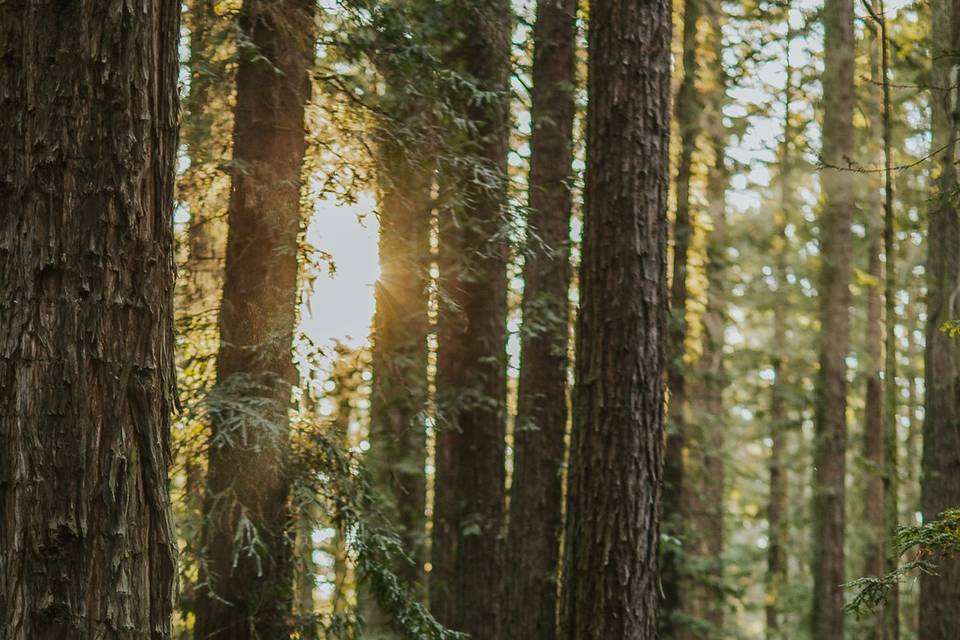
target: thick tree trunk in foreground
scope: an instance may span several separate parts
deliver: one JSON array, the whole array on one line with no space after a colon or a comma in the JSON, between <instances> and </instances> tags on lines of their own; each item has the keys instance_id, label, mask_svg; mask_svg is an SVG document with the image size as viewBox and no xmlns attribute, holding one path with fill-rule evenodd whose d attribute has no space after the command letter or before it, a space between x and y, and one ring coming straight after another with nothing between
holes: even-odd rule
<instances>
[{"instance_id":1,"label":"thick tree trunk in foreground","mask_svg":"<svg viewBox=\"0 0 960 640\"><path fill-rule=\"evenodd\" d=\"M677 203L673 228L673 251L668 334L667 386L669 391L667 422L667 441L664 460L663 530L678 543L665 547L662 559L663 614L660 619L661 635L665 638L679 638L683 636L678 618L685 608L684 596L690 595L682 586L685 559L689 540L689 522L683 508L686 490L684 455L690 437L687 416L689 412L686 390L687 280L688 258L694 222L691 213L691 186L693 170L693 157L702 128L703 102L696 85L697 71L698 28L703 10L703 0L685 0L683 23L683 76L675 107L681 146L676 177Z\"/></svg>"},{"instance_id":2,"label":"thick tree trunk in foreground","mask_svg":"<svg viewBox=\"0 0 960 640\"><path fill-rule=\"evenodd\" d=\"M659 596L658 556L660 484L662 478L664 345L666 325L666 217L669 168L671 6L666 0L638 3L619 0L597 0L592 4L589 32L590 54L586 192L576 360L577 380L574 396L574 419L568 489L561 624L561 637L571 640L645 640L655 638Z\"/></svg>"},{"instance_id":3,"label":"thick tree trunk in foreground","mask_svg":"<svg viewBox=\"0 0 960 640\"><path fill-rule=\"evenodd\" d=\"M960 136L960 94L952 80L960 69L960 59L955 52L960 50L960 2L953 0L934 4L934 87L953 87L947 91L937 90L933 94L934 148L948 145L940 157L939 197L933 203L929 222L927 274L928 281L925 384L926 394L921 478L922 504L925 522L933 521L943 510L960 506L960 356L960 340L940 331L941 323L960 318L960 251L960 214L952 204L953 195L960 182L957 172L955 144L946 144ZM944 640L954 637L960 626L960 557L954 556L934 559L938 575L920 577L919 640Z\"/></svg>"},{"instance_id":4,"label":"thick tree trunk in foreground","mask_svg":"<svg viewBox=\"0 0 960 640\"><path fill-rule=\"evenodd\" d=\"M821 245L822 267L819 292L821 307L821 325L813 481L814 507L814 553L813 558L814 590L812 634L816 638L842 638L844 629L844 584L846 410L847 402L846 358L849 350L849 285L852 249L851 221L854 208L853 173L845 170L853 156L854 51L853 0L826 0L823 16L826 58L823 79L823 161L827 165L821 172L825 200L821 224Z\"/></svg>"},{"instance_id":5,"label":"thick tree trunk in foreground","mask_svg":"<svg viewBox=\"0 0 960 640\"><path fill-rule=\"evenodd\" d=\"M551 640L557 637L558 567L562 529L562 477L567 419L566 383L569 330L569 223L571 211L570 176L573 157L573 126L575 99L576 0L540 0L534 30L531 159L529 183L529 234L524 271L523 325L518 410L514 435L514 460L507 545L507 572L504 604L506 619L502 637Z\"/></svg>"},{"instance_id":6,"label":"thick tree trunk in foreground","mask_svg":"<svg viewBox=\"0 0 960 640\"><path fill-rule=\"evenodd\" d=\"M308 0L273 2L246 0L240 13L240 27L253 46L243 54L237 73L234 140L234 168L220 327L221 342L217 360L217 386L210 399L214 431L210 445L205 506L207 516L205 542L207 590L198 605L195 638L283 638L289 635L293 590L288 501L289 483L284 470L291 388L296 376L290 357L297 296L297 239L300 228L300 176L304 147L304 106L311 90L307 72L313 56L312 20L314 4Z\"/></svg>"},{"instance_id":7,"label":"thick tree trunk in foreground","mask_svg":"<svg viewBox=\"0 0 960 640\"><path fill-rule=\"evenodd\" d=\"M169 423L174 394L172 307L173 276L172 221L177 102L176 90L179 2L145 2L134 12L115 11L104 3L21 3L0 5L0 48L5 62L0 68L0 166L3 170L0 228L0 405L0 631L5 640L170 638L176 567L176 545L168 499Z\"/></svg>"},{"instance_id":8,"label":"thick tree trunk in foreground","mask_svg":"<svg viewBox=\"0 0 960 640\"><path fill-rule=\"evenodd\" d=\"M438 322L437 402L439 414L436 453L435 495L430 584L430 607L440 622L477 640L498 638L502 585L500 532L505 498L506 356L506 173L507 169L511 10L508 0L473 0L448 8L447 21L452 31L465 34L448 54L451 65L474 80L478 89L489 93L481 101L474 96L458 96L463 116L477 128L462 145L475 166L441 177L461 199L440 208L439 235L440 300Z\"/></svg>"}]
</instances>

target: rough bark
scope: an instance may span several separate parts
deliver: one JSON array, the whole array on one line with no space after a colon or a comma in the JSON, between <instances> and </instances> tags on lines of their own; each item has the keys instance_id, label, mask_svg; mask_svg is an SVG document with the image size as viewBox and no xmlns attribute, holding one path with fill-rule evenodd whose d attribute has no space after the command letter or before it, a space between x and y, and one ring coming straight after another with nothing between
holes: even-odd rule
<instances>
[{"instance_id":1,"label":"rough bark","mask_svg":"<svg viewBox=\"0 0 960 640\"><path fill-rule=\"evenodd\" d=\"M238 24L251 46L242 52L238 68L233 151L234 169L228 217L229 228L220 321L220 347L217 359L217 385L209 400L214 432L209 446L205 525L206 585L198 603L195 638L285 638L290 632L293 586L289 498L289 481L284 469L291 391L296 376L291 357L297 295L297 241L301 223L300 207L301 165L305 147L304 106L311 92L307 71L313 56L313 3L307 0L245 1Z\"/></svg>"},{"instance_id":2,"label":"rough bark","mask_svg":"<svg viewBox=\"0 0 960 640\"><path fill-rule=\"evenodd\" d=\"M666 450L664 459L663 530L675 542L664 548L662 563L663 614L660 620L662 636L666 638L680 637L682 625L677 618L684 608L682 583L685 570L683 565L690 530L683 509L685 487L684 453L689 436L685 347L687 331L687 281L688 257L693 229L691 210L691 186L693 170L693 157L702 128L703 100L696 86L697 70L698 27L703 11L703 0L685 0L683 23L683 76L675 107L681 145L676 176L677 203L673 227L672 281L670 287L670 312L668 330L667 386L669 391Z\"/></svg>"},{"instance_id":3,"label":"rough bark","mask_svg":"<svg viewBox=\"0 0 960 640\"><path fill-rule=\"evenodd\" d=\"M474 126L458 150L467 155L472 166L463 168L448 167L442 179L460 197L439 210L439 250L440 290L436 391L439 416L436 446L435 497L431 552L430 607L439 621L478 640L498 638L502 586L500 537L505 504L506 354L506 176L509 129L508 110L510 60L511 10L508 0L473 0L444 7L451 32L464 34L447 52L450 65L473 80L478 89L488 93L481 101L470 95L454 96L465 120Z\"/></svg>"},{"instance_id":4,"label":"rough bark","mask_svg":"<svg viewBox=\"0 0 960 640\"><path fill-rule=\"evenodd\" d=\"M551 640L557 638L558 578L562 522L562 475L565 459L565 438L568 414L566 393L569 310L568 297L571 276L569 262L570 182L573 157L573 125L575 105L576 0L539 0L534 31L531 156L529 183L528 241L525 254L522 345L517 417L514 433L514 455L506 565L512 568L505 579L505 621L503 637Z\"/></svg>"},{"instance_id":5,"label":"rough bark","mask_svg":"<svg viewBox=\"0 0 960 640\"><path fill-rule=\"evenodd\" d=\"M960 69L960 59L955 52L960 50L960 2L935 2L933 15L934 87L951 88L947 90L935 90L933 96L934 148L946 147L940 158L939 195L931 207L928 236L927 299L928 318L925 357L925 384L926 394L923 433L921 488L921 500L925 522L933 521L942 510L960 505L960 411L960 341L940 331L942 322L959 318L958 293L960 287L960 215L953 204L953 196L960 182L957 173L957 151L955 141L960 133L960 102L955 80ZM943 640L954 636L960 625L960 557L935 558L938 575L920 577L919 640Z\"/></svg>"},{"instance_id":6,"label":"rough bark","mask_svg":"<svg viewBox=\"0 0 960 640\"><path fill-rule=\"evenodd\" d=\"M0 168L0 287L4 292L0 306L0 632L8 640L170 638L176 568L176 544L168 496L169 419L174 403L172 300L174 270L172 220L176 139L179 2L144 2L135 13L94 2L59 3L21 2L0 4L0 111Z\"/></svg>"},{"instance_id":7,"label":"rough bark","mask_svg":"<svg viewBox=\"0 0 960 640\"><path fill-rule=\"evenodd\" d=\"M853 157L854 51L853 0L826 0L823 15L825 31L825 64L823 78L823 142L822 155L825 166L820 173L825 200L820 223L822 267L819 291L821 329L815 430L813 488L814 500L814 549L813 562L814 584L812 635L817 638L842 638L844 631L844 570L847 373L846 360L849 349L849 315L852 242L851 221L854 208L853 173L845 170Z\"/></svg>"},{"instance_id":8,"label":"rough bark","mask_svg":"<svg viewBox=\"0 0 960 640\"><path fill-rule=\"evenodd\" d=\"M659 605L658 544L663 451L664 349L666 325L666 217L669 168L671 6L664 0L640 3L617 0L596 0L591 7L589 34L589 66L586 189L576 359L573 432L568 486L562 595L561 637L571 640L644 640L655 638Z\"/></svg>"}]
</instances>

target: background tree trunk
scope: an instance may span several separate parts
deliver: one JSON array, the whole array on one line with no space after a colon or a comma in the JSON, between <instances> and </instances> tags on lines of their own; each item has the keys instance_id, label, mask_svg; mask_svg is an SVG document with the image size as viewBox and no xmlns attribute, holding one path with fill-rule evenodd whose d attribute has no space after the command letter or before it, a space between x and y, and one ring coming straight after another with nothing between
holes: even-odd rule
<instances>
[{"instance_id":1,"label":"background tree trunk","mask_svg":"<svg viewBox=\"0 0 960 640\"><path fill-rule=\"evenodd\" d=\"M476 128L462 141L462 150L470 155L470 166L442 178L462 187L461 198L440 208L439 239L440 299L438 321L437 407L440 413L436 446L435 498L430 581L430 606L438 621L477 640L499 637L501 593L501 535L505 496L506 364L506 264L508 248L506 240L506 181L509 128L509 84L512 11L508 0L473 0L446 7L446 22L454 32L464 33L448 53L450 65L475 81L477 90L488 92L482 100L473 95L456 96L465 120Z\"/></svg>"},{"instance_id":2,"label":"background tree trunk","mask_svg":"<svg viewBox=\"0 0 960 640\"><path fill-rule=\"evenodd\" d=\"M0 5L0 45L5 63L0 67L0 164L3 168L0 232L0 428L0 626L5 640L108 638L170 638L176 568L176 544L168 497L169 423L174 397L172 302L174 265L172 223L177 104L177 50L179 2L144 2L137 11L116 11L109 4L20 2Z\"/></svg>"},{"instance_id":3,"label":"background tree trunk","mask_svg":"<svg viewBox=\"0 0 960 640\"><path fill-rule=\"evenodd\" d=\"M507 550L504 639L552 640L557 637L558 566L562 528L562 487L567 419L566 381L568 360L570 267L569 262L570 179L573 156L573 130L576 78L576 0L539 0L534 32L531 157L529 184L528 238L524 269L523 323L518 408L514 437L514 457Z\"/></svg>"},{"instance_id":4,"label":"background tree trunk","mask_svg":"<svg viewBox=\"0 0 960 640\"><path fill-rule=\"evenodd\" d=\"M955 141L960 134L960 91L955 87L960 64L960 2L938 0L933 8L933 55L934 63L933 86L937 88L933 96L934 149L947 145L942 155L939 182L940 195L933 203L929 222L927 274L928 280L925 383L926 396L924 417L921 485L924 520L929 523L945 509L960 506L960 354L960 341L940 331L941 323L959 318L958 293L960 287L960 215L952 203L959 184ZM936 558L937 575L920 577L919 640L941 640L952 637L960 626L960 556Z\"/></svg>"},{"instance_id":5,"label":"background tree trunk","mask_svg":"<svg viewBox=\"0 0 960 640\"><path fill-rule=\"evenodd\" d=\"M815 431L813 487L814 501L814 550L813 561L814 587L812 633L814 638L842 638L844 631L844 573L847 374L846 359L849 349L849 285L852 252L851 223L854 208L853 173L845 170L853 159L854 47L853 0L826 0L823 15L825 31L825 64L823 78L823 161L826 166L820 173L825 201L822 213L820 241L822 261L819 295L821 300L821 330Z\"/></svg>"},{"instance_id":6,"label":"background tree trunk","mask_svg":"<svg viewBox=\"0 0 960 640\"><path fill-rule=\"evenodd\" d=\"M428 337L429 330L428 301L430 278L430 232L433 203L431 192L433 178L427 149L399 133L385 132L380 151L380 277L376 287L376 311L374 319L372 356L373 380L370 415L370 448L368 459L376 487L409 560L398 561L393 568L401 579L419 594L423 593L426 531L426 424ZM389 633L381 612L369 597L361 602L368 630L382 634ZM390 102L384 107L394 113L412 106ZM400 117L401 126L412 119Z\"/></svg>"},{"instance_id":7,"label":"background tree trunk","mask_svg":"<svg viewBox=\"0 0 960 640\"><path fill-rule=\"evenodd\" d=\"M214 432L209 451L206 500L206 588L198 605L195 638L283 638L290 634L293 586L288 477L284 468L291 392L296 375L290 355L296 316L301 173L305 144L304 107L310 96L308 70L313 58L313 3L308 0L245 0L238 24L248 40L238 67L234 138L234 163L220 329L221 344L217 359L217 386L209 400Z\"/></svg>"},{"instance_id":8,"label":"background tree trunk","mask_svg":"<svg viewBox=\"0 0 960 640\"><path fill-rule=\"evenodd\" d=\"M793 158L791 142L794 131L791 120L793 97L793 68L790 49L794 34L787 14L787 21L784 99L783 140L781 144L779 161L780 207L776 224L777 234L774 251L774 260L778 291L784 299L773 305L773 329L771 367L774 375L770 399L770 457L768 463L769 486L766 513L768 529L767 567L765 591L765 621L767 638L772 640L780 637L783 592L787 578L788 477L785 460L789 424L785 397L789 389L785 379L784 356L787 352L787 330L788 292L786 288L788 275L786 251L789 244L787 230L793 211Z\"/></svg>"},{"instance_id":9,"label":"background tree trunk","mask_svg":"<svg viewBox=\"0 0 960 640\"><path fill-rule=\"evenodd\" d=\"M664 638L680 638L681 625L677 618L684 608L682 584L690 532L688 519L683 508L685 496L685 475L684 454L689 436L687 415L689 411L686 394L687 276L690 247L694 224L691 213L691 187L694 155L702 128L703 100L696 86L698 53L698 27L703 11L703 0L685 0L683 20L683 76L675 107L680 144L680 151L675 182L677 203L673 228L672 280L670 287L670 311L668 329L667 385L669 392L666 447L664 461L663 526L673 543L664 548L662 563L663 614L660 618L661 634Z\"/></svg>"},{"instance_id":10,"label":"background tree trunk","mask_svg":"<svg viewBox=\"0 0 960 640\"><path fill-rule=\"evenodd\" d=\"M659 593L658 555L660 484L662 477L664 344L666 325L666 217L669 168L671 6L666 0L639 3L616 0L595 0L591 6L589 33L589 85L586 194L576 360L577 380L574 396L574 419L567 500L561 635L569 640L648 640L656 636Z\"/></svg>"}]
</instances>

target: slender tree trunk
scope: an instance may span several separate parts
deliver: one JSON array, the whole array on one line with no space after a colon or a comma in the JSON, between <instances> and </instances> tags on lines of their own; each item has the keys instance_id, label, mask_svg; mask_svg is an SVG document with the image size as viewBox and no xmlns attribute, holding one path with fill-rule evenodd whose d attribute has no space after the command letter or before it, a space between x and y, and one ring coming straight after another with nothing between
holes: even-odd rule
<instances>
[{"instance_id":1,"label":"slender tree trunk","mask_svg":"<svg viewBox=\"0 0 960 640\"><path fill-rule=\"evenodd\" d=\"M783 135L780 151L780 210L777 215L777 237L774 255L778 292L781 297L780 303L773 306L773 331L771 364L774 376L770 400L770 425L769 492L766 513L768 524L767 570L765 589L765 609L766 637L771 640L781 638L782 593L787 579L787 537L788 479L785 463L789 423L786 408L787 383L785 379L784 356L788 349L786 336L789 293L787 289L787 249L789 245L787 230L793 212L793 157L791 153L794 132L791 121L794 70L791 60L790 49L794 35L787 14L787 21Z\"/></svg>"},{"instance_id":2,"label":"slender tree trunk","mask_svg":"<svg viewBox=\"0 0 960 640\"><path fill-rule=\"evenodd\" d=\"M283 638L289 636L293 595L293 580L288 477L284 470L291 390L297 376L290 358L297 300L297 241L300 230L300 174L305 145L304 108L311 91L307 72L313 56L313 3L307 0L246 1L241 10L239 27L251 46L243 54L238 67L233 156L235 165L229 211L224 290L219 324L221 341L217 361L217 386L210 398L213 431L208 460L205 546L207 586L198 605L195 638Z\"/></svg>"},{"instance_id":3,"label":"slender tree trunk","mask_svg":"<svg viewBox=\"0 0 960 640\"><path fill-rule=\"evenodd\" d=\"M144 2L134 11L116 11L106 4L21 2L0 4L0 111L0 164L3 168L0 231L0 406L0 629L5 640L170 638L176 568L176 543L168 497L169 419L174 403L172 300L174 270L172 220L176 145L178 2Z\"/></svg>"},{"instance_id":4,"label":"slender tree trunk","mask_svg":"<svg viewBox=\"0 0 960 640\"><path fill-rule=\"evenodd\" d=\"M896 258L893 165L891 89L889 41L884 0L877 0L874 18L879 28L883 101L884 201L883 243L885 260L884 269L885 328L884 349L884 470L883 477L884 499L884 572L894 571L898 564L894 535L898 524L898 445L897 426L898 414L896 308L895 296L898 291L895 262ZM883 613L884 640L899 640L899 585L895 583L888 594Z\"/></svg>"},{"instance_id":5,"label":"slender tree trunk","mask_svg":"<svg viewBox=\"0 0 960 640\"><path fill-rule=\"evenodd\" d=\"M656 636L659 592L658 558L660 483L662 479L664 342L666 326L666 216L669 169L671 5L666 0L639 3L616 0L595 0L591 6L586 190L576 360L577 383L574 394L574 416L567 501L562 599L561 637L571 640L648 640Z\"/></svg>"},{"instance_id":6,"label":"slender tree trunk","mask_svg":"<svg viewBox=\"0 0 960 640\"><path fill-rule=\"evenodd\" d=\"M703 0L686 0L684 5L683 30L683 76L675 107L681 146L676 176L676 193L677 203L673 228L673 252L668 339L667 384L669 391L666 450L664 460L663 522L664 531L674 542L663 550L662 566L663 614L660 619L661 635L665 638L681 637L679 617L684 608L682 583L684 571L683 563L690 531L684 510L685 478L684 452L689 436L687 415L685 345L687 330L687 279L688 257L693 227L691 211L691 190L693 158L702 127L703 101L696 86L697 72L698 27L703 11Z\"/></svg>"},{"instance_id":7,"label":"slender tree trunk","mask_svg":"<svg viewBox=\"0 0 960 640\"><path fill-rule=\"evenodd\" d=\"M933 98L934 148L946 147L942 154L939 181L940 195L933 203L929 222L927 275L928 281L925 382L926 396L924 417L921 485L924 520L930 522L945 509L960 505L960 411L960 341L940 331L942 323L960 317L960 251L960 216L953 204L954 193L960 183L957 173L955 141L960 134L960 95L955 80L960 69L960 58L956 53L960 48L960 1L938 1L934 6L934 64L933 87L947 88L935 90ZM942 640L953 637L960 628L960 557L935 558L938 575L922 575L920 580L919 640Z\"/></svg>"},{"instance_id":8,"label":"slender tree trunk","mask_svg":"<svg viewBox=\"0 0 960 640\"><path fill-rule=\"evenodd\" d=\"M868 175L870 197L867 202L865 225L870 238L868 246L868 273L871 279L866 289L866 303L867 313L865 337L865 368L867 373L865 403L863 455L866 471L861 499L863 523L866 527L862 573L866 576L880 576L885 573L886 525L884 509L885 439L884 410L884 384L881 374L883 368L884 324L881 290L884 277L881 256L882 227L878 224L883 208L883 200L872 175ZM876 98L882 83L880 32L877 24L869 23L868 28L871 82L866 84L867 98ZM882 145L884 121L883 113L875 109L870 111L868 149L872 158ZM867 637L873 640L884 638L885 629L882 611L869 616L865 624ZM873 12L878 7L874 1Z\"/></svg>"},{"instance_id":9,"label":"slender tree trunk","mask_svg":"<svg viewBox=\"0 0 960 640\"><path fill-rule=\"evenodd\" d=\"M380 152L380 232L379 247L381 274L377 284L372 353L373 381L371 408L369 465L386 513L400 536L403 549L409 559L398 560L393 568L398 576L419 594L423 589L426 533L426 424L428 336L428 290L430 279L430 232L433 203L431 192L433 177L423 144L413 147L414 141L399 133L384 131ZM385 619L374 602L365 596L361 600L365 620L370 631L384 635L389 633ZM411 109L411 105L389 103L384 107L396 113ZM401 118L402 125L409 124L412 118Z\"/></svg>"},{"instance_id":10,"label":"slender tree trunk","mask_svg":"<svg viewBox=\"0 0 960 640\"><path fill-rule=\"evenodd\" d=\"M854 207L853 174L845 169L853 156L854 49L853 0L826 0L823 16L825 31L825 65L823 77L823 160L826 166L821 173L825 201L821 225L821 245L822 267L819 295L821 302L821 334L818 376L813 485L814 503L814 590L812 634L816 638L842 638L844 631L844 571L847 372L846 359L849 349L849 285L852 252L851 221Z\"/></svg>"},{"instance_id":11,"label":"slender tree trunk","mask_svg":"<svg viewBox=\"0 0 960 640\"><path fill-rule=\"evenodd\" d=\"M528 238L524 269L523 327L517 419L514 434L514 457L507 552L508 572L505 583L503 639L554 640L557 636L559 559L562 528L562 474L564 465L567 418L566 378L569 331L569 223L571 212L570 180L573 157L573 124L575 109L576 0L539 0L534 32L531 157L529 184Z\"/></svg>"},{"instance_id":12,"label":"slender tree trunk","mask_svg":"<svg viewBox=\"0 0 960 640\"><path fill-rule=\"evenodd\" d=\"M702 570L684 580L690 597L687 609L693 617L708 625L706 632L693 629L684 632L681 636L692 640L704 637L719 637L723 634L724 613L723 572L725 479L724 452L726 423L723 396L727 381L724 363L724 335L726 327L726 299L725 284L726 262L726 192L729 176L725 166L726 143L727 135L722 119L722 110L725 103L726 78L721 71L714 88L706 128L712 142L712 163L708 169L706 189L707 211L712 226L707 249L706 277L707 281L706 307L702 319L704 330L702 353L698 365L698 393L694 401L694 434L696 439L691 448L696 472L691 476L684 511L690 514L690 525L695 537L692 549ZM719 7L711 7L711 43L717 55L722 54L720 31L722 23Z\"/></svg>"},{"instance_id":13,"label":"slender tree trunk","mask_svg":"<svg viewBox=\"0 0 960 640\"><path fill-rule=\"evenodd\" d=\"M188 230L188 253L186 269L186 307L192 321L215 325L223 278L223 263L226 241L226 213L229 183L219 166L228 159L229 145L221 141L229 138L232 127L228 104L234 80L227 75L222 49L229 46L223 23L228 21L217 14L215 0L195 0L187 3L186 23L190 30L189 91L185 97L181 128L181 138L191 162L178 181L178 197L190 211L190 224Z\"/></svg>"},{"instance_id":14,"label":"slender tree trunk","mask_svg":"<svg viewBox=\"0 0 960 640\"><path fill-rule=\"evenodd\" d=\"M457 96L464 119L475 126L460 150L470 155L472 167L444 177L461 199L440 209L439 229L440 302L438 320L437 402L440 413L436 446L435 496L430 585L430 607L439 621L478 640L499 637L501 593L501 535L505 497L506 362L506 180L509 128L508 109L512 13L508 0L473 0L446 8L450 31L463 34L448 54L451 65L475 81L477 89L488 93L482 101L471 95Z\"/></svg>"},{"instance_id":15,"label":"slender tree trunk","mask_svg":"<svg viewBox=\"0 0 960 640\"><path fill-rule=\"evenodd\" d=\"M705 306L701 319L703 327L701 353L693 368L693 393L685 400L689 406L688 416L681 416L684 431L682 460L684 466L680 502L681 531L684 544L684 555L691 567L680 573L679 590L683 595L680 612L687 622L673 625L672 637L678 640L695 640L722 635L724 606L722 553L723 549L724 481L724 423L723 391L726 385L723 350L725 325L725 195L728 177L725 165L726 135L722 112L726 99L726 77L723 67L703 69L701 81L709 89L695 98L701 101L699 117L704 139L709 141L709 150L703 153L703 161L707 166L704 189L706 219L703 226L710 229L706 249L705 277L707 281ZM718 3L705 3L701 8L702 18L694 34L701 43L703 54L721 59L723 14Z\"/></svg>"}]
</instances>

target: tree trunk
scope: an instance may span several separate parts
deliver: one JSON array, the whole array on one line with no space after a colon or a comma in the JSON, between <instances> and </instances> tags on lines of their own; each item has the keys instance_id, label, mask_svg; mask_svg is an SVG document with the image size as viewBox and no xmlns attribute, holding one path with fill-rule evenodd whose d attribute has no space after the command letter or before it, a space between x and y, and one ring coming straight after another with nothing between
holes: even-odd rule
<instances>
[{"instance_id":1,"label":"tree trunk","mask_svg":"<svg viewBox=\"0 0 960 640\"><path fill-rule=\"evenodd\" d=\"M958 293L960 287L960 215L953 204L954 193L960 183L957 173L955 141L960 131L960 94L954 85L960 66L960 59L955 52L960 50L960 1L938 1L934 6L933 35L934 68L933 87L948 88L935 90L933 95L934 149L947 145L941 156L940 195L933 203L929 222L927 275L928 281L925 381L926 396L924 416L921 486L924 520L929 523L945 509L960 506L960 408L960 341L939 330L942 322L959 318ZM942 640L953 637L960 626L960 556L934 558L938 575L922 575L920 580L919 640Z\"/></svg>"},{"instance_id":2,"label":"tree trunk","mask_svg":"<svg viewBox=\"0 0 960 640\"><path fill-rule=\"evenodd\" d=\"M590 7L587 166L576 362L577 383L574 393L574 416L568 488L562 596L561 637L571 640L648 640L656 636L659 593L658 556L660 485L662 479L664 342L666 326L666 218L669 169L671 5L666 0L638 3L619 0L596 0Z\"/></svg>"},{"instance_id":3,"label":"tree trunk","mask_svg":"<svg viewBox=\"0 0 960 640\"><path fill-rule=\"evenodd\" d=\"M697 428L698 472L695 489L689 493L693 504L691 524L697 535L695 550L699 561L703 562L703 573L694 577L691 614L708 624L708 633L720 637L723 633L725 606L722 554L724 547L725 481L725 432L727 423L723 395L727 382L724 349L727 320L726 307L726 251L728 244L726 221L726 194L729 178L726 162L727 131L723 121L723 109L726 104L727 77L724 68L718 67L713 73L705 130L711 141L712 161L707 170L706 185L707 212L712 225L707 248L706 277L707 281L706 306L703 317L703 349L698 368L698 378L702 392L697 402L696 421ZM711 52L719 61L723 55L722 31L726 17L719 3L712 3L708 9L709 29L704 33Z\"/></svg>"},{"instance_id":4,"label":"tree trunk","mask_svg":"<svg viewBox=\"0 0 960 640\"><path fill-rule=\"evenodd\" d=\"M770 425L769 492L766 512L768 527L767 570L765 589L765 613L766 635L768 639L780 638L781 633L782 595L787 579L787 538L788 478L785 462L789 424L785 399L788 387L785 379L784 356L788 349L786 336L789 293L786 289L788 280L787 253L789 240L787 228L793 213L793 159L791 142L794 132L791 121L794 68L791 61L790 49L794 35L787 15L787 20L783 134L779 157L780 207L776 220L777 236L774 246L774 260L778 291L783 301L773 306L773 331L771 364L774 376L770 400Z\"/></svg>"},{"instance_id":5,"label":"tree trunk","mask_svg":"<svg viewBox=\"0 0 960 640\"><path fill-rule=\"evenodd\" d=\"M403 136L385 132L380 151L380 277L377 284L372 353L373 378L371 408L369 463L375 485L409 560L398 560L393 568L398 576L419 594L424 586L426 523L426 424L428 337L428 289L430 281L430 232L433 203L431 195L433 176L424 158L429 156L424 147L413 147L403 142ZM365 597L362 601L367 628L382 635L390 632L376 603ZM391 103L384 107L395 113L412 105ZM401 118L403 124L411 118Z\"/></svg>"},{"instance_id":6,"label":"tree trunk","mask_svg":"<svg viewBox=\"0 0 960 640\"><path fill-rule=\"evenodd\" d=\"M844 572L847 373L846 360L849 349L849 284L852 252L851 221L854 208L853 173L846 169L853 156L854 49L853 0L826 0L823 16L825 31L825 64L823 78L823 160L826 167L820 172L825 200L821 224L821 329L815 431L813 488L814 502L814 591L812 633L814 638L842 638L844 631Z\"/></svg>"},{"instance_id":7,"label":"tree trunk","mask_svg":"<svg viewBox=\"0 0 960 640\"><path fill-rule=\"evenodd\" d=\"M679 616L684 609L682 581L685 570L683 565L691 532L684 512L685 476L684 454L689 436L687 420L685 345L687 330L687 278L688 256L693 228L691 212L691 189L693 158L702 127L703 101L696 86L697 70L698 27L703 10L703 0L685 0L683 23L683 77L675 106L681 145L676 177L677 204L673 228L673 254L668 335L667 385L669 392L667 423L667 440L664 461L663 528L673 542L664 549L662 563L663 614L660 619L661 635L665 638L682 638Z\"/></svg>"},{"instance_id":8,"label":"tree trunk","mask_svg":"<svg viewBox=\"0 0 960 640\"><path fill-rule=\"evenodd\" d=\"M448 53L450 65L472 79L485 98L480 100L467 89L455 98L465 120L475 126L458 150L470 156L469 168L451 168L443 178L460 199L445 203L439 214L439 240L440 300L438 316L438 354L436 391L439 416L436 449L435 495L429 603L438 621L477 640L499 637L501 593L501 534L505 496L506 364L506 205L506 181L509 128L509 94L511 10L508 0L472 0L446 9L450 32L464 34Z\"/></svg>"},{"instance_id":9,"label":"tree trunk","mask_svg":"<svg viewBox=\"0 0 960 640\"><path fill-rule=\"evenodd\" d=\"M0 40L4 63L0 69L0 164L3 168L0 231L0 397L0 627L6 640L170 638L176 568L176 543L168 497L169 419L174 403L172 301L174 268L172 222L176 139L179 2L145 2L135 11L116 11L106 4L21 2L0 4Z\"/></svg>"},{"instance_id":10,"label":"tree trunk","mask_svg":"<svg viewBox=\"0 0 960 640\"><path fill-rule=\"evenodd\" d=\"M554 640L557 636L558 567L562 529L562 476L565 459L565 438L568 414L566 389L569 328L569 223L571 212L570 180L573 157L573 124L575 109L576 0L539 0L534 32L531 157L529 188L528 238L524 269L523 324L518 409L514 434L514 457L506 563L511 569L506 577L504 638L526 638L530 640Z\"/></svg>"},{"instance_id":11,"label":"tree trunk","mask_svg":"<svg viewBox=\"0 0 960 640\"><path fill-rule=\"evenodd\" d=\"M292 383L297 379L291 358L297 296L297 241L301 223L300 201L301 167L305 147L304 106L310 95L308 69L313 57L313 3L307 0L245 1L238 24L251 46L244 51L238 67L234 138L234 172L228 219L229 229L220 322L220 348L217 359L217 386L209 400L214 430L209 450L205 526L207 588L198 605L195 638L283 638L290 635L293 586L289 498L289 481L284 470Z\"/></svg>"},{"instance_id":12,"label":"tree trunk","mask_svg":"<svg viewBox=\"0 0 960 640\"><path fill-rule=\"evenodd\" d=\"M190 31L189 90L183 102L180 137L190 160L189 166L178 181L178 199L189 209L190 219L187 237L186 294L185 306L193 327L197 323L215 326L223 279L223 263L226 240L226 212L230 181L220 167L229 157L229 140L232 128L232 118L228 107L234 80L227 74L223 48L234 48L225 33L230 22L216 13L216 0L195 0L187 3L186 24Z\"/></svg>"}]
</instances>

